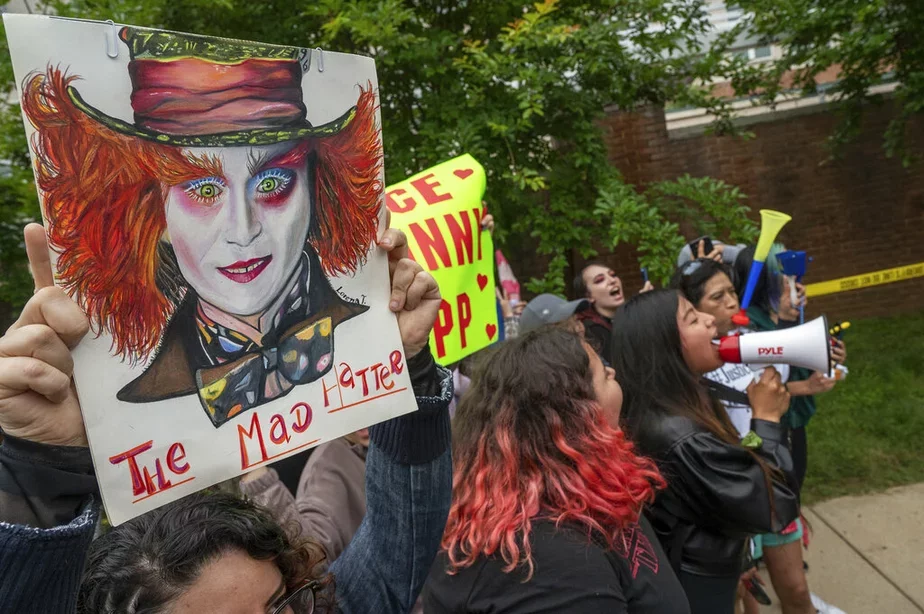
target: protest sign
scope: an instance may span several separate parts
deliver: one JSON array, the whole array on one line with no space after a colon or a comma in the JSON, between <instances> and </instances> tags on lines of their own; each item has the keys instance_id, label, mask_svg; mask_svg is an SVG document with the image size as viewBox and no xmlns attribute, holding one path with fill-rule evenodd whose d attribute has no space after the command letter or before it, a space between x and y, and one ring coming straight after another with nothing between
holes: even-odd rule
<instances>
[{"instance_id":1,"label":"protest sign","mask_svg":"<svg viewBox=\"0 0 924 614\"><path fill-rule=\"evenodd\" d=\"M412 257L435 277L439 284L443 298L438 318L431 336L431 347L440 364L450 364L493 343L498 337L493 261L493 243L490 232L481 230L481 220L485 212L481 204L487 182L484 169L471 155L465 154L424 171L404 181L386 188L386 203L392 215L392 225L406 232Z\"/></svg>"},{"instance_id":2,"label":"protest sign","mask_svg":"<svg viewBox=\"0 0 924 614\"><path fill-rule=\"evenodd\" d=\"M358 56L41 16L4 15L57 281L86 311L94 330L74 351L75 379L102 495L110 519L115 525L170 501L311 446L416 409L396 322L388 307L390 292L386 255L373 244L385 215L375 62Z\"/></svg>"}]
</instances>

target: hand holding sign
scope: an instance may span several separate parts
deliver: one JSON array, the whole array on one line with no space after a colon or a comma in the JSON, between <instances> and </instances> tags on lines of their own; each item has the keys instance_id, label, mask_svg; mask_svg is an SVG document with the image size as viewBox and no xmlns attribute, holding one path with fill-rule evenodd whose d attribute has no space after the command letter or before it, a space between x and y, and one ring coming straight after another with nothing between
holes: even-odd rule
<instances>
[{"instance_id":1,"label":"hand holding sign","mask_svg":"<svg viewBox=\"0 0 924 614\"><path fill-rule=\"evenodd\" d=\"M426 346L442 301L439 288L434 278L417 263L408 258L407 237L403 232L397 229L389 228L378 243L388 253L391 282L391 292L390 309L397 314L398 325L406 359L413 357Z\"/></svg>"},{"instance_id":2,"label":"hand holding sign","mask_svg":"<svg viewBox=\"0 0 924 614\"><path fill-rule=\"evenodd\" d=\"M19 318L0 340L0 430L7 434L34 442L52 445L86 446L87 442L78 400L72 379L73 363L70 352L89 330L88 320L76 303L60 289L54 287L44 230L39 224L30 224L25 231L26 244L37 293L28 302Z\"/></svg>"},{"instance_id":3,"label":"hand holding sign","mask_svg":"<svg viewBox=\"0 0 924 614\"><path fill-rule=\"evenodd\" d=\"M832 341L831 356L833 362L839 364L845 364L847 357L847 350L844 341L840 339L835 339Z\"/></svg>"}]
</instances>

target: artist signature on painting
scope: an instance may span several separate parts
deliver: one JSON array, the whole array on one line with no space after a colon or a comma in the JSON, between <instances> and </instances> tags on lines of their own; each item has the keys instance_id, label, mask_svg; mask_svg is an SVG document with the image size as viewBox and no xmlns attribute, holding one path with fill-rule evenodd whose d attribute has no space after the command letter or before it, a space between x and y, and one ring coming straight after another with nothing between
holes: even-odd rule
<instances>
[{"instance_id":1,"label":"artist signature on painting","mask_svg":"<svg viewBox=\"0 0 924 614\"><path fill-rule=\"evenodd\" d=\"M341 298L345 301L353 304L365 306L367 305L367 297L364 293L358 298L350 296L344 292L341 285L340 287L336 288L336 291Z\"/></svg>"}]
</instances>

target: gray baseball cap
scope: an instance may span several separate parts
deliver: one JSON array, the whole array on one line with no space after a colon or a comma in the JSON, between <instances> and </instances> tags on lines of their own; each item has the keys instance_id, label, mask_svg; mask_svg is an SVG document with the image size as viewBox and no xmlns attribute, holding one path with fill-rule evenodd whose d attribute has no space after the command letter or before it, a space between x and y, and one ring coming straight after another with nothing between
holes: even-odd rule
<instances>
[{"instance_id":1,"label":"gray baseball cap","mask_svg":"<svg viewBox=\"0 0 924 614\"><path fill-rule=\"evenodd\" d=\"M578 311L589 307L589 302L585 299L567 301L557 296L550 294L541 294L529 301L522 312L519 322L519 331L523 333L533 330L545 325L558 323L564 321Z\"/></svg>"}]
</instances>

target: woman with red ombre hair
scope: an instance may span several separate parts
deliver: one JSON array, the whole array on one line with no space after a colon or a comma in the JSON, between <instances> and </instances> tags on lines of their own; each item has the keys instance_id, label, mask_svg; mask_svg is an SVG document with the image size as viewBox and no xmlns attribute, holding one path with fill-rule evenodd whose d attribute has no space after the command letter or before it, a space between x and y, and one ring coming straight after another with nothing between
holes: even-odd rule
<instances>
[{"instance_id":1,"label":"woman with red ombre hair","mask_svg":"<svg viewBox=\"0 0 924 614\"><path fill-rule=\"evenodd\" d=\"M423 598L427 614L478 612L509 613L577 613L686 614L690 611L681 587L641 511L665 483L652 462L637 455L617 426L623 396L612 369L605 367L594 350L574 334L557 327L543 327L500 345L480 366L455 415L453 439L454 473L453 500L440 554L429 577Z\"/></svg>"},{"instance_id":2,"label":"woman with red ombre hair","mask_svg":"<svg viewBox=\"0 0 924 614\"><path fill-rule=\"evenodd\" d=\"M132 362L149 363L142 374L119 390L119 400L143 403L196 394L214 427L323 376L333 365L333 328L369 308L339 296L331 287L327 275L355 273L375 238L381 193L381 147L373 88L359 88L357 104L329 123L315 127L306 119L299 49L127 28L119 34L129 49L134 124L108 115L84 101L71 77L54 67L28 77L23 85L23 111L35 130L36 171L51 248L57 252L58 276L63 286L81 303L96 331L111 334L114 352Z\"/></svg>"}]
</instances>

